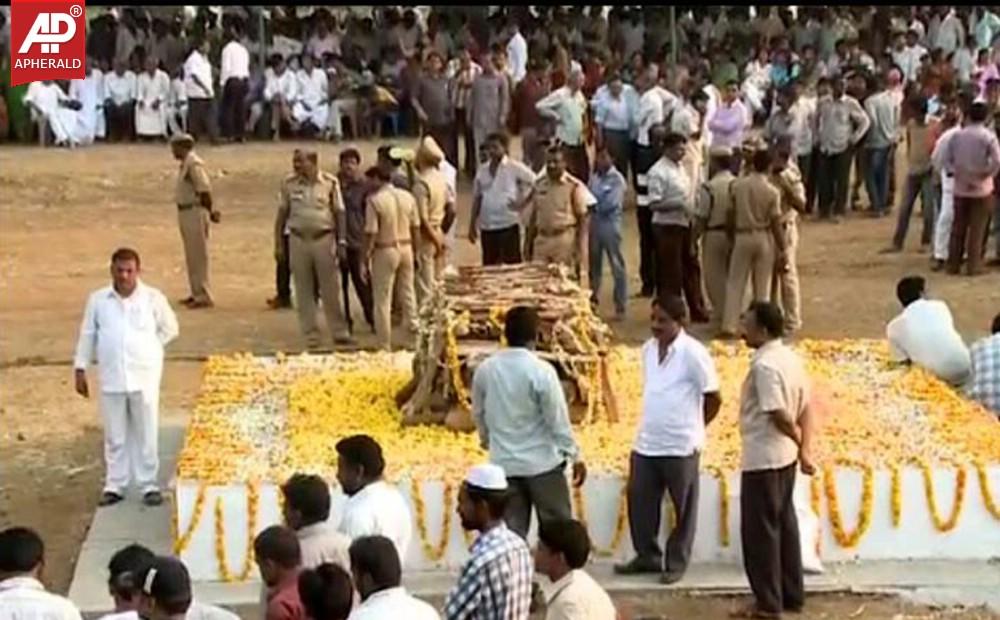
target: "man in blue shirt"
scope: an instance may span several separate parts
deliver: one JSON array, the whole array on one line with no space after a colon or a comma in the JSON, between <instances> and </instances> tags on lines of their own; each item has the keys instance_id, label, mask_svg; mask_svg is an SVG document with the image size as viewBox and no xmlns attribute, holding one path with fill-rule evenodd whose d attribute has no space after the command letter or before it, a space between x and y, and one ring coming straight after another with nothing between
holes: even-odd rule
<instances>
[{"instance_id":1,"label":"man in blue shirt","mask_svg":"<svg viewBox=\"0 0 1000 620\"><path fill-rule=\"evenodd\" d=\"M606 144L597 150L594 171L589 181L589 189L598 202L592 206L590 221L589 253L590 261L589 271L593 305L599 306L599 297L603 267L603 259L605 252L610 262L614 283L615 320L619 320L625 316L627 293L627 280L624 259L621 249L621 223L626 187L626 181L623 175L614 165L612 155Z\"/></svg>"},{"instance_id":2,"label":"man in blue shirt","mask_svg":"<svg viewBox=\"0 0 1000 620\"><path fill-rule=\"evenodd\" d=\"M490 462L503 468L510 488L510 495L505 514L507 526L524 538L530 528L532 506L536 509L539 522L572 517L570 497L565 471L568 462L573 464L573 481L576 486L582 485L587 474L571 427L568 408L561 383L554 367L534 353L539 319L536 309L519 305L508 312L505 321L505 335L509 346L491 355L474 372L472 383L472 413L483 448L489 452Z\"/></svg>"}]
</instances>

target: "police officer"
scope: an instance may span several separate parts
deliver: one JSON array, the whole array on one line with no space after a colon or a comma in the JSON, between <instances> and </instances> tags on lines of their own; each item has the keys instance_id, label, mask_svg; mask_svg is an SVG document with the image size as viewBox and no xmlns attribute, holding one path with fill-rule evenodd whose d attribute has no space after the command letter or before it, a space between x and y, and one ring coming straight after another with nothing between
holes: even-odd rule
<instances>
[{"instance_id":1,"label":"police officer","mask_svg":"<svg viewBox=\"0 0 1000 620\"><path fill-rule=\"evenodd\" d=\"M589 224L589 207L596 202L582 182L567 172L565 156L562 148L556 144L547 150L545 174L536 181L527 230L527 253L530 260L548 263L559 263L568 266L579 279L581 266L588 266Z\"/></svg>"},{"instance_id":2,"label":"police officer","mask_svg":"<svg viewBox=\"0 0 1000 620\"><path fill-rule=\"evenodd\" d=\"M448 183L443 173L439 170L438 165L444 158L444 153L434 139L428 135L423 138L415 155L415 171L413 187L413 195L416 200L420 231L419 240L416 250L417 271L416 290L418 303L423 304L431 295L435 281L439 278L444 266L445 246L445 234L442 227L446 214L449 197Z\"/></svg>"},{"instance_id":3,"label":"police officer","mask_svg":"<svg viewBox=\"0 0 1000 620\"><path fill-rule=\"evenodd\" d=\"M300 172L287 176L281 183L279 206L274 229L275 258L280 261L283 253L282 238L286 225L289 232L288 245L289 261L295 288L295 300L300 328L308 347L312 349L320 347L320 333L316 319L316 282L334 344L352 344L352 340L342 313L339 297L339 277L338 260L346 260L346 217L337 177L319 170L317 154L313 151L297 151L294 157L298 160L294 167Z\"/></svg>"},{"instance_id":4,"label":"police officer","mask_svg":"<svg viewBox=\"0 0 1000 620\"><path fill-rule=\"evenodd\" d=\"M210 181L202 159L194 151L194 139L190 134L180 133L173 136L170 143L173 156L180 164L175 190L175 201L178 211L178 222L183 245L191 295L179 302L190 309L207 308L214 305L208 285L209 259L207 246L210 222L218 223L222 216L213 206Z\"/></svg>"},{"instance_id":5,"label":"police officer","mask_svg":"<svg viewBox=\"0 0 1000 620\"><path fill-rule=\"evenodd\" d=\"M710 151L709 173L710 179L700 187L696 200L695 213L695 236L702 239L705 285L712 308L714 320L720 322L723 313L729 263L732 250L733 232L727 225L731 221L733 208L732 187L736 178L733 172L734 155L731 148L726 146L714 146Z\"/></svg>"},{"instance_id":6,"label":"police officer","mask_svg":"<svg viewBox=\"0 0 1000 620\"><path fill-rule=\"evenodd\" d=\"M415 327L414 260L413 240L419 238L420 226L414 197L408 191L392 186L392 172L382 166L375 166L366 173L376 187L366 200L365 233L365 261L372 284L375 330L382 348L390 351L392 343L391 315L394 299L402 310L403 323L412 331Z\"/></svg>"},{"instance_id":7,"label":"police officer","mask_svg":"<svg viewBox=\"0 0 1000 620\"><path fill-rule=\"evenodd\" d=\"M733 184L733 203L732 220L734 232L734 240L727 281L724 310L720 336L730 338L735 336L740 315L745 307L744 295L748 280L752 276L753 286L753 300L758 301L769 301L771 281L776 261L781 269L785 262L784 236L781 221L780 193L767 178L771 164L771 155L766 148L756 150L752 157L752 171L748 175L739 177Z\"/></svg>"},{"instance_id":8,"label":"police officer","mask_svg":"<svg viewBox=\"0 0 1000 620\"><path fill-rule=\"evenodd\" d=\"M781 194L781 224L786 252L786 261L784 265L777 264L771 290L771 299L781 304L785 321L786 333L793 333L801 328L801 308L799 280L797 266L797 250L799 239L798 224L799 212L804 211L806 203L806 191L802 175L795 160L791 156L791 143L786 137L778 140L774 146L770 180Z\"/></svg>"}]
</instances>

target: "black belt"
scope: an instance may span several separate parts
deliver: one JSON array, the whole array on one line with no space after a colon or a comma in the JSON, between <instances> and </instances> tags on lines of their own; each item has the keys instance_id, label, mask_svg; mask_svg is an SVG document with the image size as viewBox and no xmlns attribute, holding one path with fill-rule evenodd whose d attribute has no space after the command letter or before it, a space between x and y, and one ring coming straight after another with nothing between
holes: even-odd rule
<instances>
[{"instance_id":1,"label":"black belt","mask_svg":"<svg viewBox=\"0 0 1000 620\"><path fill-rule=\"evenodd\" d=\"M178 204L176 208L180 211L185 211L193 208L197 205L193 204Z\"/></svg>"},{"instance_id":2,"label":"black belt","mask_svg":"<svg viewBox=\"0 0 1000 620\"><path fill-rule=\"evenodd\" d=\"M307 233L302 231L292 230L291 229L290 234L301 239L310 240L316 240L332 234L333 230L327 230Z\"/></svg>"}]
</instances>

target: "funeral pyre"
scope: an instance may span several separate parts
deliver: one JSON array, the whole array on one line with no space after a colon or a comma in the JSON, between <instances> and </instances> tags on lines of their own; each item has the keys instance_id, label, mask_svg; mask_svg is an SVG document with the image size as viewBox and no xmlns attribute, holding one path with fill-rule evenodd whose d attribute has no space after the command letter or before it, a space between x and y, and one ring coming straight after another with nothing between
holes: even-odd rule
<instances>
[{"instance_id":1,"label":"funeral pyre","mask_svg":"<svg viewBox=\"0 0 1000 620\"><path fill-rule=\"evenodd\" d=\"M476 367L489 355L505 345L504 326L506 313L515 306L532 306L538 311L539 329L536 353L554 366L562 382L574 422L592 420L603 414L613 421L618 417L608 372L606 358L611 333L609 327L591 311L590 292L580 287L563 266L528 263L516 265L459 267L456 274L446 275L438 284L432 296L422 304L419 315L412 380L397 396L405 424L444 423L455 430L472 430L471 411L471 379Z\"/></svg>"}]
</instances>

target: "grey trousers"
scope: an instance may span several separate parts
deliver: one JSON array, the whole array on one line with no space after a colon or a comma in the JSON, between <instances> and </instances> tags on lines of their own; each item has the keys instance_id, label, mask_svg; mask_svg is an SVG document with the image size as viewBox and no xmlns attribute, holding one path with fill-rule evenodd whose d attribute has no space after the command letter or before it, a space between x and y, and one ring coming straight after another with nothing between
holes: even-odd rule
<instances>
[{"instance_id":1,"label":"grey trousers","mask_svg":"<svg viewBox=\"0 0 1000 620\"><path fill-rule=\"evenodd\" d=\"M556 519L572 519L569 488L564 470L565 463L552 470L532 477L508 477L509 499L505 514L506 526L526 540L530 528L532 507L536 510L539 523Z\"/></svg>"},{"instance_id":2,"label":"grey trousers","mask_svg":"<svg viewBox=\"0 0 1000 620\"><path fill-rule=\"evenodd\" d=\"M699 486L699 465L700 457L698 453L685 457L648 457L632 452L627 492L630 532L635 551L640 558L658 562L662 559L664 574L682 575L688 566L696 530ZM669 492L676 516L676 522L666 541L665 553L661 552L658 540L664 491Z\"/></svg>"}]
</instances>

